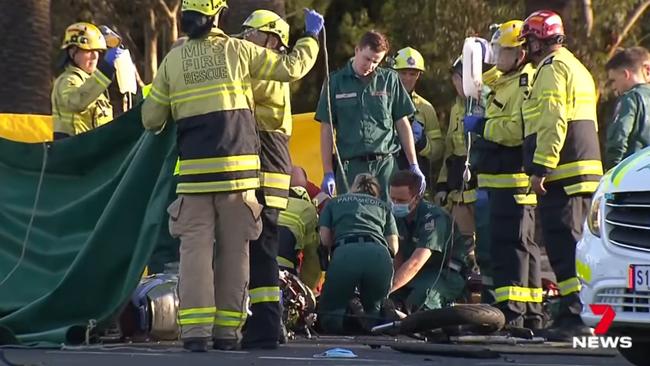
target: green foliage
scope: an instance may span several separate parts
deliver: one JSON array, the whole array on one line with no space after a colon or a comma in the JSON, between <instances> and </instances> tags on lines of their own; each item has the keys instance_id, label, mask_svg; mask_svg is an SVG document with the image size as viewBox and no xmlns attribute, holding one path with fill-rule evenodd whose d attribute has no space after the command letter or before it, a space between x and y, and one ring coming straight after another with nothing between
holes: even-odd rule
<instances>
[{"instance_id":1,"label":"green foliage","mask_svg":"<svg viewBox=\"0 0 650 366\"><path fill-rule=\"evenodd\" d=\"M325 15L329 66L332 71L341 67L353 55L356 42L365 31L373 28L386 33L391 43L393 53L403 47L410 46L419 50L424 56L427 68L418 85L418 92L433 103L443 120L454 97L453 89L449 80L449 66L461 51L463 40L468 34L489 38L489 25L513 19L524 19L527 6L550 6L547 1L495 0L413 0L406 2L399 0L285 0L286 14L294 14L286 20L291 24L291 38L294 42L304 32L303 8L314 8ZM592 0L594 23L591 35L587 37L581 0L566 0L567 6L562 13L567 31L567 45L591 70L602 92L601 101L606 102L611 96L605 87L606 77L604 66L610 46L625 26L634 10L643 0ZM154 4L156 0L52 0L53 53L57 52L65 27L73 21L84 20L116 25L122 33L127 34L129 45L136 58L142 58L144 39L143 31L144 11ZM324 57L322 52L315 69L304 79L292 84L294 112L306 112L315 110L325 72ZM650 45L650 9L635 25L620 46ZM255 1L230 1L230 7L255 7ZM605 111L601 115L607 116L609 112Z\"/></svg>"},{"instance_id":2,"label":"green foliage","mask_svg":"<svg viewBox=\"0 0 650 366\"><path fill-rule=\"evenodd\" d=\"M451 1L437 0L416 0L409 2L409 6L404 6L404 2L399 0L389 0L384 2L382 9L382 17L387 33L391 39L393 52L408 46L418 49L424 56L427 69L419 82L418 92L434 104L439 113L444 116L456 96L450 81L449 68L461 52L464 39L468 36L479 36L490 39L489 28L490 24L520 18L524 7L517 1L514 7L511 1L506 3L468 0Z\"/></svg>"}]
</instances>

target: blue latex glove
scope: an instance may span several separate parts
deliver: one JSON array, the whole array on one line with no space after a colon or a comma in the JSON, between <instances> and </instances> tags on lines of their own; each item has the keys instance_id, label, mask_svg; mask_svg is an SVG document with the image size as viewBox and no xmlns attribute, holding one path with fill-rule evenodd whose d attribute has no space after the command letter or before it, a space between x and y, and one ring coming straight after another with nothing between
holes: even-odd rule
<instances>
[{"instance_id":1,"label":"blue latex glove","mask_svg":"<svg viewBox=\"0 0 650 366\"><path fill-rule=\"evenodd\" d=\"M419 194L422 195L424 192L426 188L426 180L424 175L421 171L418 164L411 164L408 170L414 173L420 177L420 190Z\"/></svg>"},{"instance_id":2,"label":"blue latex glove","mask_svg":"<svg viewBox=\"0 0 650 366\"><path fill-rule=\"evenodd\" d=\"M471 115L465 116L463 120L465 133L472 132L482 135L486 119L482 117Z\"/></svg>"},{"instance_id":3,"label":"blue latex glove","mask_svg":"<svg viewBox=\"0 0 650 366\"><path fill-rule=\"evenodd\" d=\"M314 10L309 9L305 9L304 14L305 12L305 29L307 33L315 37L320 33L323 28L324 24L324 20L323 16Z\"/></svg>"},{"instance_id":4,"label":"blue latex glove","mask_svg":"<svg viewBox=\"0 0 650 366\"><path fill-rule=\"evenodd\" d=\"M416 143L421 140L424 134L424 127L422 123L416 120L411 124L411 126L413 134L414 142L416 142Z\"/></svg>"},{"instance_id":5,"label":"blue latex glove","mask_svg":"<svg viewBox=\"0 0 650 366\"><path fill-rule=\"evenodd\" d=\"M323 179L321 186L321 190L327 194L331 196L333 196L336 184L335 183L335 178L334 173L330 172L326 173Z\"/></svg>"},{"instance_id":6,"label":"blue latex glove","mask_svg":"<svg viewBox=\"0 0 650 366\"><path fill-rule=\"evenodd\" d=\"M114 47L116 48L111 48L106 51L104 55L104 61L105 61L112 66L114 66L115 62L115 61L120 55L124 53L124 49L120 47Z\"/></svg>"}]
</instances>

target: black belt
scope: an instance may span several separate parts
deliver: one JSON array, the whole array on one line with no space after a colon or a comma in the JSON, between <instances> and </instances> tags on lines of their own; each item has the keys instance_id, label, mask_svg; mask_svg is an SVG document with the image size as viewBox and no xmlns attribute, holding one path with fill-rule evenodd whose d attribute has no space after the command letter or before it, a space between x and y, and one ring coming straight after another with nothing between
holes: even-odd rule
<instances>
[{"instance_id":1,"label":"black belt","mask_svg":"<svg viewBox=\"0 0 650 366\"><path fill-rule=\"evenodd\" d=\"M462 273L462 272L464 265L462 262L457 261L453 259L451 259L448 263L447 268L453 271L460 273Z\"/></svg>"},{"instance_id":2,"label":"black belt","mask_svg":"<svg viewBox=\"0 0 650 366\"><path fill-rule=\"evenodd\" d=\"M356 243L378 243L377 239L369 235L350 235L337 240L336 243L338 245L342 245Z\"/></svg>"},{"instance_id":3,"label":"black belt","mask_svg":"<svg viewBox=\"0 0 650 366\"><path fill-rule=\"evenodd\" d=\"M355 160L359 160L367 162L374 161L381 161L386 159L392 156L391 152L388 154L369 154L358 156L353 157L345 160L346 161Z\"/></svg>"}]
</instances>

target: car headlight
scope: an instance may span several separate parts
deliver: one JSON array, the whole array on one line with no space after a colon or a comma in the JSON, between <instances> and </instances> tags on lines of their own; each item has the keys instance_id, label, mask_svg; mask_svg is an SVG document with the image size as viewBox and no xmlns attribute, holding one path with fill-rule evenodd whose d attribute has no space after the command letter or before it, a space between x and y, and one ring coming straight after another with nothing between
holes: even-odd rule
<instances>
[{"instance_id":1,"label":"car headlight","mask_svg":"<svg viewBox=\"0 0 650 366\"><path fill-rule=\"evenodd\" d=\"M589 215L587 218L587 223L591 233L597 237L601 236L600 232L601 228L600 226L601 204L603 196L601 195L593 198L591 205Z\"/></svg>"}]
</instances>

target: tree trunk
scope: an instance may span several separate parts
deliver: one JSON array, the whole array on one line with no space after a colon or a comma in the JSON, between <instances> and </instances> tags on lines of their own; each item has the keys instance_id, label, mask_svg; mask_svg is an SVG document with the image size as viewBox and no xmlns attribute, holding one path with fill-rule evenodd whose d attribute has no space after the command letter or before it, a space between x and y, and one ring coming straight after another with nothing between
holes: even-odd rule
<instances>
[{"instance_id":1,"label":"tree trunk","mask_svg":"<svg viewBox=\"0 0 650 366\"><path fill-rule=\"evenodd\" d=\"M152 7L146 11L147 18L144 26L145 36L145 68L144 83L150 83L153 79L157 70L158 64L158 31L156 25L156 17L154 8Z\"/></svg>"},{"instance_id":2,"label":"tree trunk","mask_svg":"<svg viewBox=\"0 0 650 366\"><path fill-rule=\"evenodd\" d=\"M264 9L271 10L277 13L281 16L285 15L285 0L238 0L229 2L229 8L225 14L225 18L221 23L225 31L230 34L239 32L241 30L241 26L244 20L254 11L260 9Z\"/></svg>"},{"instance_id":3,"label":"tree trunk","mask_svg":"<svg viewBox=\"0 0 650 366\"><path fill-rule=\"evenodd\" d=\"M171 1L171 5L164 0L159 0L159 5L163 12L170 27L169 40L169 46L178 39L178 19L181 2L180 0L175 0Z\"/></svg>"},{"instance_id":4,"label":"tree trunk","mask_svg":"<svg viewBox=\"0 0 650 366\"><path fill-rule=\"evenodd\" d=\"M51 41L50 0L0 0L0 34L2 34L2 46L0 50L0 113L51 114L50 92L51 88L51 59L50 55Z\"/></svg>"}]
</instances>

